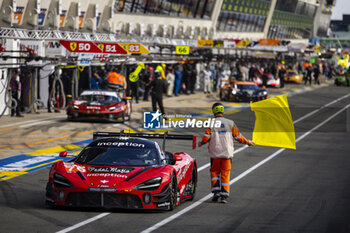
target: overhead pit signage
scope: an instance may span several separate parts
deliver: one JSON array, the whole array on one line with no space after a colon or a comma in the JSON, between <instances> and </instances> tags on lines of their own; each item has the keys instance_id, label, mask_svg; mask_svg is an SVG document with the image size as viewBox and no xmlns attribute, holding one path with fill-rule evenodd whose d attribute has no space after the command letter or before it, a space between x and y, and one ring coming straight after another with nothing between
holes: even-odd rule
<instances>
[{"instance_id":1,"label":"overhead pit signage","mask_svg":"<svg viewBox=\"0 0 350 233\"><path fill-rule=\"evenodd\" d=\"M223 47L224 45L224 44L223 40L214 40L213 45L214 43L214 47Z\"/></svg>"},{"instance_id":2,"label":"overhead pit signage","mask_svg":"<svg viewBox=\"0 0 350 233\"><path fill-rule=\"evenodd\" d=\"M127 54L128 52L121 46L117 43L101 43L99 42L95 44L102 50L102 53L109 54Z\"/></svg>"},{"instance_id":3,"label":"overhead pit signage","mask_svg":"<svg viewBox=\"0 0 350 233\"><path fill-rule=\"evenodd\" d=\"M224 48L235 48L236 43L235 40L231 39L224 39L223 44Z\"/></svg>"},{"instance_id":4,"label":"overhead pit signage","mask_svg":"<svg viewBox=\"0 0 350 233\"><path fill-rule=\"evenodd\" d=\"M76 53L102 53L102 51L97 45L90 41L72 41L62 40L61 39L60 44L64 46L68 51Z\"/></svg>"},{"instance_id":5,"label":"overhead pit signage","mask_svg":"<svg viewBox=\"0 0 350 233\"><path fill-rule=\"evenodd\" d=\"M188 46L176 46L176 54L179 55L188 55L190 52L190 47Z\"/></svg>"},{"instance_id":6,"label":"overhead pit signage","mask_svg":"<svg viewBox=\"0 0 350 233\"><path fill-rule=\"evenodd\" d=\"M213 47L214 45L214 41L212 40L198 40L197 43L198 43L198 47Z\"/></svg>"},{"instance_id":7,"label":"overhead pit signage","mask_svg":"<svg viewBox=\"0 0 350 233\"><path fill-rule=\"evenodd\" d=\"M66 15L67 11L66 10L62 10L60 14L60 17L59 26L62 27L64 26Z\"/></svg>"},{"instance_id":8,"label":"overhead pit signage","mask_svg":"<svg viewBox=\"0 0 350 233\"><path fill-rule=\"evenodd\" d=\"M269 39L260 39L258 42L259 45L274 46L280 45L278 44L282 41L281 40Z\"/></svg>"},{"instance_id":9,"label":"overhead pit signage","mask_svg":"<svg viewBox=\"0 0 350 233\"><path fill-rule=\"evenodd\" d=\"M38 15L38 26L43 26L44 24L44 22L46 14L47 9L42 8L41 7L40 12Z\"/></svg>"},{"instance_id":10,"label":"overhead pit signage","mask_svg":"<svg viewBox=\"0 0 350 233\"><path fill-rule=\"evenodd\" d=\"M123 47L128 53L135 54L149 54L149 50L144 47L141 43L119 43L119 45Z\"/></svg>"},{"instance_id":11,"label":"overhead pit signage","mask_svg":"<svg viewBox=\"0 0 350 233\"><path fill-rule=\"evenodd\" d=\"M236 42L236 47L246 47L251 43L253 42L249 40L240 40L237 44Z\"/></svg>"},{"instance_id":12,"label":"overhead pit signage","mask_svg":"<svg viewBox=\"0 0 350 233\"><path fill-rule=\"evenodd\" d=\"M20 25L21 23L24 11L24 7L15 7L14 12L14 23Z\"/></svg>"},{"instance_id":13,"label":"overhead pit signage","mask_svg":"<svg viewBox=\"0 0 350 233\"><path fill-rule=\"evenodd\" d=\"M79 53L78 60L78 64L76 65L81 66L90 66L91 62L91 61L94 57L94 54L90 54L86 53L88 54L83 53Z\"/></svg>"}]
</instances>

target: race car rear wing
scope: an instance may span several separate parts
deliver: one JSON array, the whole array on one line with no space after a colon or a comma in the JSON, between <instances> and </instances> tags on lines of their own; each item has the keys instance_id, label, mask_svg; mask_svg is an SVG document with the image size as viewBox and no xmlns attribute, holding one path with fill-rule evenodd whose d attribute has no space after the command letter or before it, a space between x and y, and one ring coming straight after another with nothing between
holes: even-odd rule
<instances>
[{"instance_id":1,"label":"race car rear wing","mask_svg":"<svg viewBox=\"0 0 350 233\"><path fill-rule=\"evenodd\" d=\"M192 140L192 149L196 149L197 140L197 136L193 135L186 135L182 134L178 135L172 134L168 134L168 130L163 134L156 134L136 133L125 133L122 131L120 132L94 132L93 135L93 140L106 137L133 137L137 138L156 139L163 139L163 150L165 150L165 142L167 139L176 140Z\"/></svg>"}]
</instances>

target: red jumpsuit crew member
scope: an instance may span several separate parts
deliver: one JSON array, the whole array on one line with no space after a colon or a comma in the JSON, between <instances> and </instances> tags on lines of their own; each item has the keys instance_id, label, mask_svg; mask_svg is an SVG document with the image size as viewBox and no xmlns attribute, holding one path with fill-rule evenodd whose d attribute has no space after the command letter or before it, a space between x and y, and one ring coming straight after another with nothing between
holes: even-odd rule
<instances>
[{"instance_id":1,"label":"red jumpsuit crew member","mask_svg":"<svg viewBox=\"0 0 350 233\"><path fill-rule=\"evenodd\" d=\"M231 164L234 153L234 139L241 143L251 146L255 144L254 142L250 140L245 138L240 132L233 121L223 117L224 110L224 106L220 103L215 103L212 107L213 113L216 119L214 120L222 122L220 128L208 128L205 130L205 134L202 139L199 143L199 147L209 142L208 150L211 158L211 166L210 170L211 176L211 191L214 195L211 201L217 202L221 196L221 203L227 203L227 198L229 197L230 187L230 178Z\"/></svg>"}]
</instances>

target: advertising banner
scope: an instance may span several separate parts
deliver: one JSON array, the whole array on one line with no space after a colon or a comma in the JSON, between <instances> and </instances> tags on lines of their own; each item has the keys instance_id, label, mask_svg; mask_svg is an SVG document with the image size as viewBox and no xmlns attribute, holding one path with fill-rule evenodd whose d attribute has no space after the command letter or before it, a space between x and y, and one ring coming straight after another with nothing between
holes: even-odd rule
<instances>
[{"instance_id":1,"label":"advertising banner","mask_svg":"<svg viewBox=\"0 0 350 233\"><path fill-rule=\"evenodd\" d=\"M63 47L59 41L45 41L45 56L47 57L51 57L62 56L62 57L66 56L66 52L67 50Z\"/></svg>"}]
</instances>

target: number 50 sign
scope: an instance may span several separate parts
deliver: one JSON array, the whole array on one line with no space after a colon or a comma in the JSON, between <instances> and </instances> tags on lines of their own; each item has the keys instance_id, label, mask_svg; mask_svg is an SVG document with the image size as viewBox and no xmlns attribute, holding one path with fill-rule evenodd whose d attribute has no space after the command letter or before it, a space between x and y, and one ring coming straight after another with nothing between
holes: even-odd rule
<instances>
[{"instance_id":1,"label":"number 50 sign","mask_svg":"<svg viewBox=\"0 0 350 233\"><path fill-rule=\"evenodd\" d=\"M97 45L90 41L72 41L62 40L61 39L60 44L64 46L68 51L78 53L101 53L102 51Z\"/></svg>"}]
</instances>

